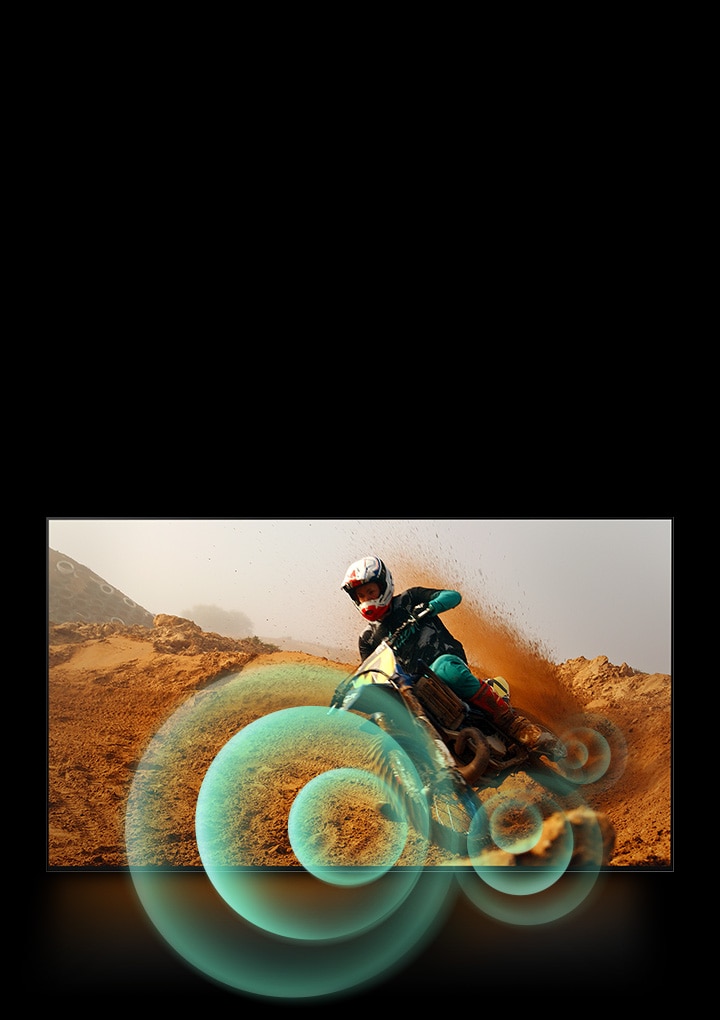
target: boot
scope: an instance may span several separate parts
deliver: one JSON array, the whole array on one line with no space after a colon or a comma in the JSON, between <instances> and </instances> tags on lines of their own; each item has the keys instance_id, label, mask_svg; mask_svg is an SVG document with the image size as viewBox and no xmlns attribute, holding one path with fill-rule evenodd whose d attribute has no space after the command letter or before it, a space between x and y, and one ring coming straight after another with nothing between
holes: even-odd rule
<instances>
[{"instance_id":1,"label":"boot","mask_svg":"<svg viewBox=\"0 0 720 1020\"><path fill-rule=\"evenodd\" d=\"M477 708L489 717L498 728L526 748L535 751L541 751L546 742L544 738L551 737L537 726L521 715L514 711L503 699L499 697L487 683L481 682L477 692L467 700L471 705Z\"/></svg>"}]
</instances>

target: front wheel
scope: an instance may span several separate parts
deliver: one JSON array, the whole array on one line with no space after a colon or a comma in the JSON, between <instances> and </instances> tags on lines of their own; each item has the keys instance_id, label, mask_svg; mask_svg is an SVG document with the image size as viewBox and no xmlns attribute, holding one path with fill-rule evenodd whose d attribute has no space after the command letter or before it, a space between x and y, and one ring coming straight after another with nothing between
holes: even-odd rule
<instances>
[{"instance_id":1,"label":"front wheel","mask_svg":"<svg viewBox=\"0 0 720 1020\"><path fill-rule=\"evenodd\" d=\"M455 855L467 856L467 839L471 824L480 803L473 791L463 780L460 775L449 772L439 772L429 766L428 760L420 751L418 747L406 742L402 752L391 751L385 758L382 775L397 795L401 797L411 825L420 833L427 832L429 811L429 838L437 846ZM408 768L406 753L416 767Z\"/></svg>"},{"instance_id":2,"label":"front wheel","mask_svg":"<svg viewBox=\"0 0 720 1020\"><path fill-rule=\"evenodd\" d=\"M474 816L479 806L479 802L470 788L451 782L444 777L429 792L431 823L431 834L434 843L455 855L466 856L468 852L467 838Z\"/></svg>"}]
</instances>

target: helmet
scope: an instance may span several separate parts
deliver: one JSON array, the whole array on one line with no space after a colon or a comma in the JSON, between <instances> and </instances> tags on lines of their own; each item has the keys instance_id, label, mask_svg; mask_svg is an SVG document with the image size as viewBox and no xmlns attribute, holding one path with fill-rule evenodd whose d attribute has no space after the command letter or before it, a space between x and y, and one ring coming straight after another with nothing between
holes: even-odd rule
<instances>
[{"instance_id":1,"label":"helmet","mask_svg":"<svg viewBox=\"0 0 720 1020\"><path fill-rule=\"evenodd\" d=\"M388 611L394 590L392 575L383 562L376 557L366 557L353 563L348 567L343 581L342 588L349 595L364 618L372 622L380 620ZM380 594L376 599L359 603L354 589L373 582L379 586Z\"/></svg>"}]
</instances>

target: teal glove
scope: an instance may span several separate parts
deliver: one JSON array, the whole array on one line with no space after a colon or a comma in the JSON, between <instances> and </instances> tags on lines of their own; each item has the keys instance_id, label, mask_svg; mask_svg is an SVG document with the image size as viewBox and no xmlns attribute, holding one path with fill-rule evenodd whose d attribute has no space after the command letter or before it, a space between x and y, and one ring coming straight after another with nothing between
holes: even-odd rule
<instances>
[{"instance_id":1,"label":"teal glove","mask_svg":"<svg viewBox=\"0 0 720 1020\"><path fill-rule=\"evenodd\" d=\"M462 598L459 592L450 589L439 591L428 604L428 608L433 616L454 608L460 604Z\"/></svg>"}]
</instances>

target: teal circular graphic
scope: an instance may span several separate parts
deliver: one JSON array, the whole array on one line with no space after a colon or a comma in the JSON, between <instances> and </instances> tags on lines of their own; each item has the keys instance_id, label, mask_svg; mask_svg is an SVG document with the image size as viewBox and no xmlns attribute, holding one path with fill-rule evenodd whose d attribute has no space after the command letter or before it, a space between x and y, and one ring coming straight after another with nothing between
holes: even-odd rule
<instances>
[{"instance_id":1,"label":"teal circular graphic","mask_svg":"<svg viewBox=\"0 0 720 1020\"><path fill-rule=\"evenodd\" d=\"M572 866L576 849L570 817L576 809L583 807L583 800L573 787L551 773L539 769L528 771L527 777L537 785L524 796L520 792L510 795L499 791L485 801L473 820L468 840L473 870L458 873L458 883L468 899L485 914L504 923L527 926L550 923L575 910L588 896L600 875L603 857L603 836L600 824L595 816L583 833L582 858L597 863Z\"/></svg>"},{"instance_id":2,"label":"teal circular graphic","mask_svg":"<svg viewBox=\"0 0 720 1020\"><path fill-rule=\"evenodd\" d=\"M487 885L508 895L525 897L539 892L552 886L567 868L572 856L573 840L571 825L565 820L560 834L555 833L552 860L546 862L542 855L543 815L538 804L518 796L508 796L498 793L484 803L473 819L468 839L468 846L473 868ZM498 862L497 850L514 855L513 865ZM563 816L562 809L545 798L545 812L554 807L558 818ZM533 848L540 846L541 855L532 855Z\"/></svg>"},{"instance_id":3,"label":"teal circular graphic","mask_svg":"<svg viewBox=\"0 0 720 1020\"><path fill-rule=\"evenodd\" d=\"M192 967L221 986L264 1000L317 1000L348 995L388 979L437 936L460 889L481 912L504 922L523 925L547 923L573 910L589 893L598 872L563 873L549 886L541 870L481 867L479 850L490 840L504 853L531 854L540 824L534 804L506 797L485 805L472 822L468 846L474 867L426 868L431 834L430 786L415 768L423 743L402 745L363 715L327 709L333 689L347 675L336 667L284 662L250 666L235 677L225 677L189 698L153 736L135 771L126 810L126 850L132 880L140 901L161 936ZM620 732L601 717L574 720L571 782L547 787L558 799L590 782L610 784L624 768L627 750ZM355 825L372 837L366 846L349 837ZM194 804L194 818L179 816L179 805ZM600 741L580 731L596 730Z\"/></svg>"},{"instance_id":4,"label":"teal circular graphic","mask_svg":"<svg viewBox=\"0 0 720 1020\"><path fill-rule=\"evenodd\" d=\"M531 849L537 844L542 832L542 815L537 805L529 802L524 802L518 797L501 798L490 815L489 824L490 835L498 847L514 854L521 854Z\"/></svg>"},{"instance_id":5,"label":"teal circular graphic","mask_svg":"<svg viewBox=\"0 0 720 1020\"><path fill-rule=\"evenodd\" d=\"M262 1000L315 1000L344 997L388 980L436 938L448 918L458 893L453 874L423 870L408 897L396 896L397 905L379 925L345 938L321 940L279 938L244 921L220 898L204 874L142 872L135 870L132 875L136 892L150 920L170 946L195 969L217 984ZM292 895L299 907L303 897L303 884L313 882L334 898L339 891L304 874L278 875L280 893ZM329 909L314 893L305 896L304 908L311 911ZM274 877L257 873L252 877L260 885ZM391 882L395 877L391 871L386 877Z\"/></svg>"},{"instance_id":6,"label":"teal circular graphic","mask_svg":"<svg viewBox=\"0 0 720 1020\"><path fill-rule=\"evenodd\" d=\"M548 924L570 914L587 898L598 878L599 870L584 870L580 871L566 871L551 884L544 888L522 891L525 875L516 876L517 887L513 890L513 878L509 876L506 888L496 888L487 882L487 875L468 872L459 873L457 877L460 887L471 903L487 916L507 924L527 927ZM511 868L500 870L515 871Z\"/></svg>"},{"instance_id":7,"label":"teal circular graphic","mask_svg":"<svg viewBox=\"0 0 720 1020\"><path fill-rule=\"evenodd\" d=\"M298 859L308 872L329 883L341 885L363 885L376 880L395 864L405 845L408 832L408 822L402 811L401 798L380 778L360 769L336 769L324 773L309 782L297 795L289 814L288 829L291 845ZM376 833L373 841L367 829L361 846L353 845L352 856L348 856L349 841L346 835L347 824L354 821L354 813L359 803L365 806L374 803L388 806L388 814L394 821L389 827L389 838L384 838L384 832Z\"/></svg>"},{"instance_id":8,"label":"teal circular graphic","mask_svg":"<svg viewBox=\"0 0 720 1020\"><path fill-rule=\"evenodd\" d=\"M389 755L403 754L407 771L415 772L413 764L392 737L360 716L308 706L286 709L260 718L233 736L218 754L205 775L196 804L196 842L206 874L221 896L238 914L260 928L285 937L309 939L343 938L380 922L411 891L421 872L417 867L402 868L387 883L383 877L404 846L408 830L407 821L398 815L401 798L369 769L381 769ZM366 766L321 772L299 790L289 810L286 836L292 844L293 831L302 855L309 861L317 846L309 832L303 841L303 821L314 815L319 829L318 814L322 812L325 831L338 831L332 814L337 807L337 793L345 786L342 808L351 820L357 805L347 798L348 774L354 775L356 792L361 777L365 814L389 840L389 846L398 848L391 861L384 860L365 867L344 852L336 840L333 859L316 857L308 871L318 884L321 870L324 882L338 887L334 899L323 898L323 909L311 910L287 892L288 884L258 878L244 840L249 826L256 825L264 807L277 788L286 784L299 747L317 749L329 738L341 741L348 758ZM271 746L277 772L258 772L257 762L261 750ZM429 842L429 811L426 806L425 825L421 847L425 855ZM392 819L384 816L381 809L388 800L394 808ZM375 804L368 800L368 791L375 789Z\"/></svg>"},{"instance_id":9,"label":"teal circular graphic","mask_svg":"<svg viewBox=\"0 0 720 1020\"><path fill-rule=\"evenodd\" d=\"M389 735L363 717L317 705L287 705L287 701L307 684L307 666L277 669L267 665L221 681L187 700L154 736L136 769L126 811L126 850L134 887L151 921L170 946L211 981L260 999L319 999L342 996L387 979L438 934L458 893L451 870L425 870L430 828L429 807L417 792L424 789L410 757ZM310 822L321 814L330 826L336 809L346 813L334 822L346 824L353 811L362 827L371 817L380 838L385 825L389 837L382 853L346 860L340 853L342 842L318 855L309 833ZM210 735L233 718L250 716L255 715L211 754L195 796L194 847L203 865L182 870L173 864L179 847L186 846L187 819L178 819L176 835L156 820L172 818L177 804L195 789L197 765L213 746ZM289 807L284 831L267 831L266 854L277 853L277 868L257 863L257 839L278 799ZM313 668L312 684L331 691L338 680L338 670ZM253 690L263 706L276 686L278 710L261 716L253 705ZM305 868L300 858L326 872L322 879ZM339 746L348 768L332 767ZM407 812L403 787L407 787L413 811Z\"/></svg>"},{"instance_id":10,"label":"teal circular graphic","mask_svg":"<svg viewBox=\"0 0 720 1020\"><path fill-rule=\"evenodd\" d=\"M605 737L600 733L589 727L578 727L571 731L566 741L567 755L563 763L563 771L565 776L573 781L584 785L593 783L605 775L609 766L611 757L610 747Z\"/></svg>"},{"instance_id":11,"label":"teal circular graphic","mask_svg":"<svg viewBox=\"0 0 720 1020\"><path fill-rule=\"evenodd\" d=\"M578 732L574 731L567 735L565 746L567 752L564 765L567 772L571 773L575 770L584 768L589 760L590 754L588 746L582 739Z\"/></svg>"},{"instance_id":12,"label":"teal circular graphic","mask_svg":"<svg viewBox=\"0 0 720 1020\"><path fill-rule=\"evenodd\" d=\"M598 714L588 713L573 717L560 735L567 750L567 756L559 763L563 774L569 781L579 785L593 785L596 790L605 790L614 784L624 772L628 753L626 740L618 727L608 719Z\"/></svg>"}]
</instances>

